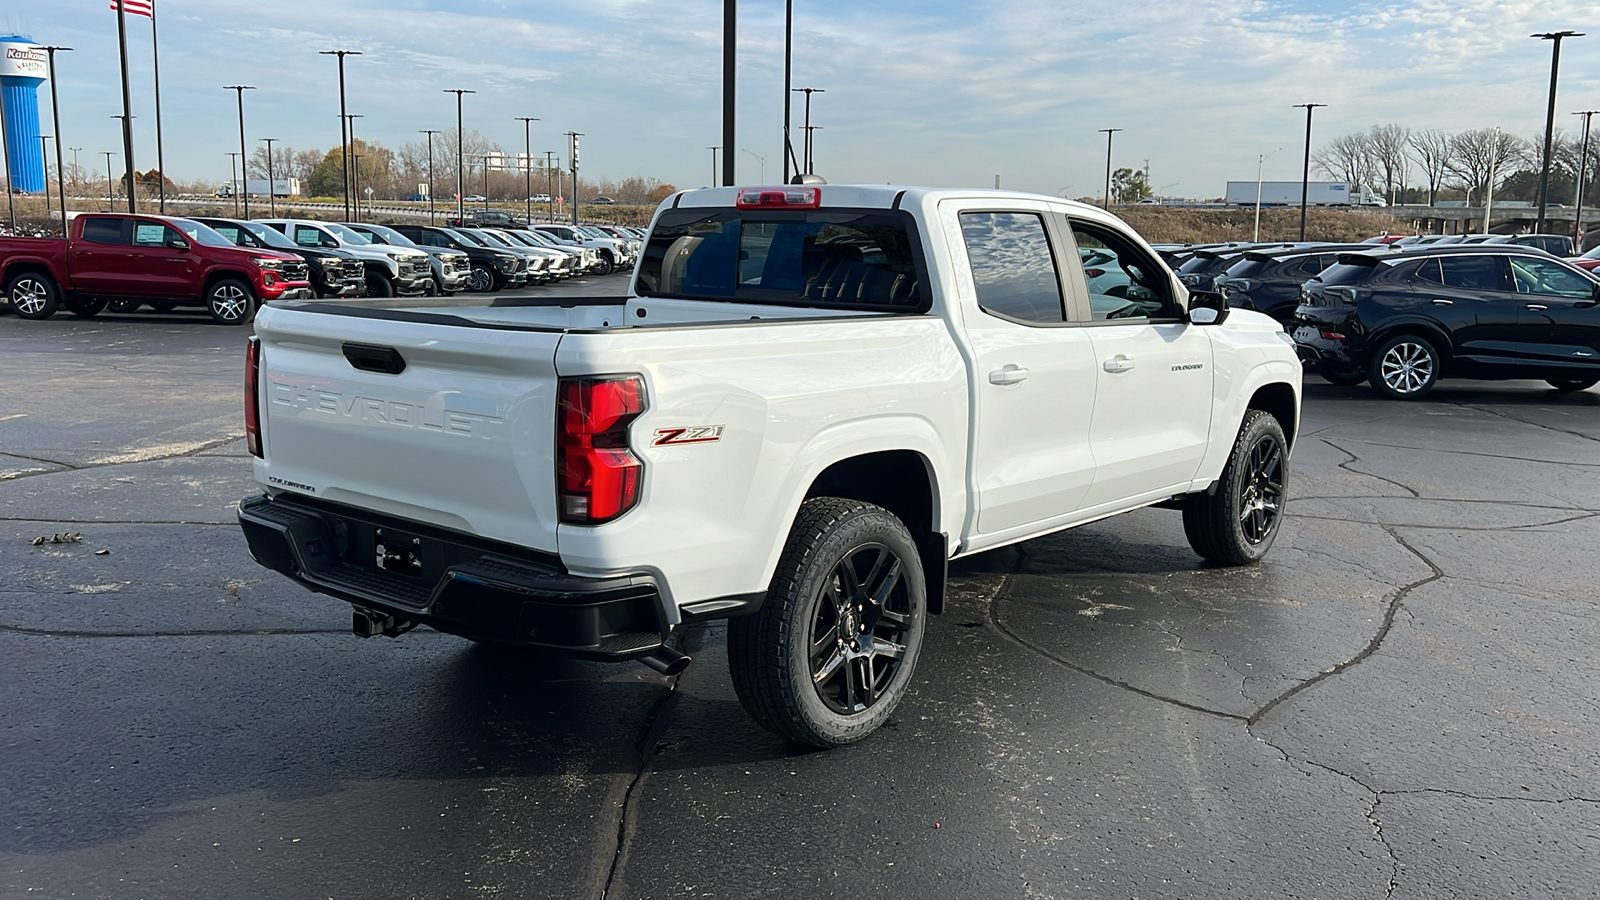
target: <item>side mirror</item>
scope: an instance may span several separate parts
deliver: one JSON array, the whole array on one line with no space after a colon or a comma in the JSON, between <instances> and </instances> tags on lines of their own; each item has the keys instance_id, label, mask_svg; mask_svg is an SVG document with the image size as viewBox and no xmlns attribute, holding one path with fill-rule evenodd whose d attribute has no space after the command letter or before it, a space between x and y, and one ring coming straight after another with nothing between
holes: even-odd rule
<instances>
[{"instance_id":1,"label":"side mirror","mask_svg":"<svg viewBox=\"0 0 1600 900\"><path fill-rule=\"evenodd\" d=\"M1229 312L1229 308L1221 297L1213 294L1196 294L1190 296L1190 305L1187 315L1188 322L1197 325L1219 325L1225 321Z\"/></svg>"},{"instance_id":2,"label":"side mirror","mask_svg":"<svg viewBox=\"0 0 1600 900\"><path fill-rule=\"evenodd\" d=\"M1217 310L1206 307L1196 307L1189 310L1189 320L1191 324L1202 325L1207 325L1216 324L1219 318L1220 314Z\"/></svg>"},{"instance_id":3,"label":"side mirror","mask_svg":"<svg viewBox=\"0 0 1600 900\"><path fill-rule=\"evenodd\" d=\"M338 242L330 238L322 238L320 241L320 246L324 248L337 249L339 246Z\"/></svg>"},{"instance_id":4,"label":"side mirror","mask_svg":"<svg viewBox=\"0 0 1600 900\"><path fill-rule=\"evenodd\" d=\"M172 238L167 241L166 246L171 249L182 251L188 251L191 246L187 240L180 238Z\"/></svg>"}]
</instances>

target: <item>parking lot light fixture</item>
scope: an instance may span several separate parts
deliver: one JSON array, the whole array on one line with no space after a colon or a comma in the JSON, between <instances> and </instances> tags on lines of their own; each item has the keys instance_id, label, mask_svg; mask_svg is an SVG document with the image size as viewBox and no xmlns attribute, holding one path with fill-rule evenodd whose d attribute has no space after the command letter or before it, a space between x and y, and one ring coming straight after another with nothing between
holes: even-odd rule
<instances>
[{"instance_id":1,"label":"parking lot light fixture","mask_svg":"<svg viewBox=\"0 0 1600 900\"><path fill-rule=\"evenodd\" d=\"M43 48L48 54L48 74L51 87L52 119L55 135L61 134L55 71L55 55L57 51L70 51L74 48L62 46L47 46ZM65 188L62 141L57 138L56 145L58 192L60 199L62 220L63 238L67 236L68 221ZM80 148L74 148L74 170L76 174L77 164L76 154Z\"/></svg>"},{"instance_id":2,"label":"parking lot light fixture","mask_svg":"<svg viewBox=\"0 0 1600 900\"><path fill-rule=\"evenodd\" d=\"M1583 254L1583 208L1585 200L1585 183L1587 176L1587 161L1591 120L1600 110L1586 110L1572 114L1584 116L1583 132L1580 146L1579 165L1575 202L1574 246L1577 253Z\"/></svg>"},{"instance_id":3,"label":"parking lot light fixture","mask_svg":"<svg viewBox=\"0 0 1600 900\"><path fill-rule=\"evenodd\" d=\"M231 151L226 154L230 156L231 171L230 194L232 192L235 209L235 217L239 216L240 212L239 208L240 200L239 194L242 193L239 177L239 164L241 153Z\"/></svg>"},{"instance_id":4,"label":"parking lot light fixture","mask_svg":"<svg viewBox=\"0 0 1600 900\"><path fill-rule=\"evenodd\" d=\"M45 175L45 184L44 195L46 202L46 214L47 218L51 215L52 211L49 186L48 169L48 142L53 139L53 135L40 135L41 147L41 158L44 163Z\"/></svg>"},{"instance_id":5,"label":"parking lot light fixture","mask_svg":"<svg viewBox=\"0 0 1600 900\"><path fill-rule=\"evenodd\" d=\"M319 55L337 56L339 84L341 127L341 160L343 171L344 210L346 219L350 219L351 207L350 169L349 162L349 143L345 128L348 123L346 118L345 61L346 56L362 55L361 51L341 50L319 51Z\"/></svg>"},{"instance_id":6,"label":"parking lot light fixture","mask_svg":"<svg viewBox=\"0 0 1600 900\"><path fill-rule=\"evenodd\" d=\"M525 126L525 153L522 161L525 177L525 183L526 209L525 213L528 223L532 223L531 202L531 170L532 166L531 145L531 121L542 121L535 117L513 117L517 120L523 121Z\"/></svg>"},{"instance_id":7,"label":"parking lot light fixture","mask_svg":"<svg viewBox=\"0 0 1600 900\"><path fill-rule=\"evenodd\" d=\"M1252 242L1259 242L1259 231L1262 195L1262 175L1265 159L1269 158L1277 152L1281 151L1281 147L1268 153L1258 156L1258 169L1257 192L1254 221L1254 228Z\"/></svg>"},{"instance_id":8,"label":"parking lot light fixture","mask_svg":"<svg viewBox=\"0 0 1600 900\"><path fill-rule=\"evenodd\" d=\"M458 124L457 133L457 154L458 158L457 175L457 189L456 193L458 209L458 221L464 218L464 158L463 104L462 99L466 93L477 93L473 90L461 89L443 89L444 93L454 93L457 98Z\"/></svg>"},{"instance_id":9,"label":"parking lot light fixture","mask_svg":"<svg viewBox=\"0 0 1600 900\"><path fill-rule=\"evenodd\" d=\"M801 171L795 174L814 174L811 153L811 137L810 112L812 95L816 93L825 93L826 89L806 87L792 89L791 91L805 94L803 121L802 128L804 132L802 154L800 166Z\"/></svg>"},{"instance_id":10,"label":"parking lot light fixture","mask_svg":"<svg viewBox=\"0 0 1600 900\"><path fill-rule=\"evenodd\" d=\"M718 146L709 146L705 149L711 150L713 177L708 186L718 186L718 175L719 171L718 164L718 152L721 148Z\"/></svg>"},{"instance_id":11,"label":"parking lot light fixture","mask_svg":"<svg viewBox=\"0 0 1600 900\"><path fill-rule=\"evenodd\" d=\"M1105 128L1097 131L1107 134L1107 148L1105 184L1105 208L1109 211L1111 204L1112 145L1114 133L1121 131L1121 128Z\"/></svg>"},{"instance_id":12,"label":"parking lot light fixture","mask_svg":"<svg viewBox=\"0 0 1600 900\"><path fill-rule=\"evenodd\" d=\"M746 148L743 152L744 152L756 158L760 166L760 170L759 183L765 184L764 171L764 158L761 156Z\"/></svg>"},{"instance_id":13,"label":"parking lot light fixture","mask_svg":"<svg viewBox=\"0 0 1600 900\"><path fill-rule=\"evenodd\" d=\"M437 130L419 130L427 136L428 158L428 179L426 195L429 207L429 220L430 226L435 224L435 206L432 192L434 188L434 173L433 136L444 132Z\"/></svg>"},{"instance_id":14,"label":"parking lot light fixture","mask_svg":"<svg viewBox=\"0 0 1600 900\"><path fill-rule=\"evenodd\" d=\"M108 193L107 202L109 211L113 206L115 197L111 157L117 154L113 151L101 151L102 155L106 156L107 166L107 177Z\"/></svg>"},{"instance_id":15,"label":"parking lot light fixture","mask_svg":"<svg viewBox=\"0 0 1600 900\"><path fill-rule=\"evenodd\" d=\"M1536 217L1535 233L1544 233L1551 157L1561 43L1564 38L1585 36L1584 34L1568 30L1535 34L1530 37L1552 41L1552 58L1548 96L1547 119L1544 140L1538 195L1538 206Z\"/></svg>"},{"instance_id":16,"label":"parking lot light fixture","mask_svg":"<svg viewBox=\"0 0 1600 900\"><path fill-rule=\"evenodd\" d=\"M364 114L346 114L349 145L351 150L349 190L355 198L351 208L352 216L347 217L346 221L361 221L360 176L359 162L361 155L354 153L354 144L356 139L354 133L354 119L364 117Z\"/></svg>"},{"instance_id":17,"label":"parking lot light fixture","mask_svg":"<svg viewBox=\"0 0 1600 900\"><path fill-rule=\"evenodd\" d=\"M243 91L256 88L246 85L230 85L223 88L236 91L238 102L238 111L242 174L241 191L243 198L244 210L243 214L246 219L250 218L248 191L248 156L242 100Z\"/></svg>"},{"instance_id":18,"label":"parking lot light fixture","mask_svg":"<svg viewBox=\"0 0 1600 900\"><path fill-rule=\"evenodd\" d=\"M269 204L269 215L276 219L275 204L275 186L272 147L273 143L280 140L275 138L258 139L266 144Z\"/></svg>"},{"instance_id":19,"label":"parking lot light fixture","mask_svg":"<svg viewBox=\"0 0 1600 900\"><path fill-rule=\"evenodd\" d=\"M1328 104L1313 103L1293 104L1293 108L1306 108L1306 128L1302 188L1302 198L1300 206L1300 218L1299 241L1305 241L1306 230L1310 153L1312 130L1312 115L1315 108L1324 107Z\"/></svg>"}]
</instances>

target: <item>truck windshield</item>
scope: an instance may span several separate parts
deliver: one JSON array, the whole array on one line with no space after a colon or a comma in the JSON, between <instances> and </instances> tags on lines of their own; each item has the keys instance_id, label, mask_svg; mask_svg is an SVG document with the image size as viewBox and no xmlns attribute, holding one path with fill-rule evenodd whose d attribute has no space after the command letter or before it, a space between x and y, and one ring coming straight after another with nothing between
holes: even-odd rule
<instances>
[{"instance_id":1,"label":"truck windshield","mask_svg":"<svg viewBox=\"0 0 1600 900\"><path fill-rule=\"evenodd\" d=\"M355 245L366 245L371 243L370 241L358 233L342 225L331 223L318 223L325 229L339 237L343 242Z\"/></svg>"},{"instance_id":2,"label":"truck windshield","mask_svg":"<svg viewBox=\"0 0 1600 900\"><path fill-rule=\"evenodd\" d=\"M408 238L393 229L380 225L362 225L363 228L379 236L383 242L392 245L407 247L414 247L418 246Z\"/></svg>"},{"instance_id":3,"label":"truck windshield","mask_svg":"<svg viewBox=\"0 0 1600 900\"><path fill-rule=\"evenodd\" d=\"M663 212L652 230L638 271L637 293L648 296L859 310L925 312L930 304L921 286L923 267L913 219L908 212L883 210L709 210L680 209Z\"/></svg>"}]
</instances>

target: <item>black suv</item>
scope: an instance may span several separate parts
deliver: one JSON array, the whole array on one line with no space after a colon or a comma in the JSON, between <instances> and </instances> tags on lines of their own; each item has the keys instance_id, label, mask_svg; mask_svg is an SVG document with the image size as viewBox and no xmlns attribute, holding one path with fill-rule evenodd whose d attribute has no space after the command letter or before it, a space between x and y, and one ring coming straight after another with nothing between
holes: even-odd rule
<instances>
[{"instance_id":1,"label":"black suv","mask_svg":"<svg viewBox=\"0 0 1600 900\"><path fill-rule=\"evenodd\" d=\"M490 292L527 285L529 278L524 259L518 255L483 245L473 238L454 229L431 226L396 224L388 227L422 247L434 247L460 251L468 256L471 266L471 275L468 289L474 292Z\"/></svg>"},{"instance_id":2,"label":"black suv","mask_svg":"<svg viewBox=\"0 0 1600 900\"><path fill-rule=\"evenodd\" d=\"M1191 293L1215 293L1214 280L1242 257L1245 253L1254 249L1267 249L1288 246L1283 244L1230 243L1195 249L1175 270L1179 279Z\"/></svg>"},{"instance_id":3,"label":"black suv","mask_svg":"<svg viewBox=\"0 0 1600 900\"><path fill-rule=\"evenodd\" d=\"M192 217L196 221L211 227L241 247L260 247L297 255L307 261L312 287L320 298L339 298L359 296L366 290L365 262L343 249L300 246L290 240L280 232L266 225L242 220L206 217Z\"/></svg>"},{"instance_id":4,"label":"black suv","mask_svg":"<svg viewBox=\"0 0 1600 900\"><path fill-rule=\"evenodd\" d=\"M1538 378L1562 392L1583 390L1600 382L1600 280L1542 251L1510 245L1477 244L1340 254L1335 264L1308 283L1290 328L1302 359L1333 383L1352 385L1368 379L1379 394L1392 399L1414 399L1425 395L1441 377L1492 379Z\"/></svg>"},{"instance_id":5,"label":"black suv","mask_svg":"<svg viewBox=\"0 0 1600 900\"><path fill-rule=\"evenodd\" d=\"M1322 244L1279 248L1248 250L1223 273L1215 276L1215 291L1223 296L1229 306L1258 310L1285 324L1291 319L1300 300L1302 285L1335 262L1340 252L1371 249L1369 245L1351 244Z\"/></svg>"}]
</instances>

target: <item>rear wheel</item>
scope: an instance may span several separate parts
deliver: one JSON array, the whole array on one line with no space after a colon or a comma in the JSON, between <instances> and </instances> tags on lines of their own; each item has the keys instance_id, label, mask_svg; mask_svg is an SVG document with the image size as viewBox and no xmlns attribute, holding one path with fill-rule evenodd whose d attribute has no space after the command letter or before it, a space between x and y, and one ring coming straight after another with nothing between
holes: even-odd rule
<instances>
[{"instance_id":1,"label":"rear wheel","mask_svg":"<svg viewBox=\"0 0 1600 900\"><path fill-rule=\"evenodd\" d=\"M1195 552L1210 562L1233 566L1252 563L1264 557L1276 537L1286 502L1287 442L1281 426L1275 417L1261 409L1248 411L1214 493L1190 495L1183 508L1183 520L1186 536Z\"/></svg>"},{"instance_id":2,"label":"rear wheel","mask_svg":"<svg viewBox=\"0 0 1600 900\"><path fill-rule=\"evenodd\" d=\"M241 325L249 323L253 319L256 309L256 300L248 284L240 280L229 278L220 280L208 290L206 303L207 309L215 322L225 325Z\"/></svg>"},{"instance_id":3,"label":"rear wheel","mask_svg":"<svg viewBox=\"0 0 1600 900\"><path fill-rule=\"evenodd\" d=\"M797 516L760 612L730 620L728 632L729 663L734 688L747 712L762 726L782 736L817 747L841 746L865 737L886 721L909 688L925 628L927 600L923 570L913 539L903 523L886 509L857 501L824 497L805 501Z\"/></svg>"},{"instance_id":4,"label":"rear wheel","mask_svg":"<svg viewBox=\"0 0 1600 900\"><path fill-rule=\"evenodd\" d=\"M1555 377L1546 379L1547 383L1559 392L1566 393L1586 390L1600 382L1600 376L1587 376L1585 377Z\"/></svg>"},{"instance_id":5,"label":"rear wheel","mask_svg":"<svg viewBox=\"0 0 1600 900\"><path fill-rule=\"evenodd\" d=\"M173 311L178 306L175 302L166 300L150 301L150 306L156 310L163 313Z\"/></svg>"},{"instance_id":6,"label":"rear wheel","mask_svg":"<svg viewBox=\"0 0 1600 900\"><path fill-rule=\"evenodd\" d=\"M1373 388L1381 395L1390 399L1411 400L1424 396L1435 386L1442 366L1442 361L1438 351L1429 340L1415 335L1405 334L1393 337L1380 344L1368 367L1368 376Z\"/></svg>"},{"instance_id":7,"label":"rear wheel","mask_svg":"<svg viewBox=\"0 0 1600 900\"><path fill-rule=\"evenodd\" d=\"M81 318L91 318L97 315L107 307L108 303L106 299L94 297L85 297L79 296L68 299L65 305L75 315Z\"/></svg>"},{"instance_id":8,"label":"rear wheel","mask_svg":"<svg viewBox=\"0 0 1600 900\"><path fill-rule=\"evenodd\" d=\"M23 272L12 278L7 288L7 296L11 306L18 316L27 319L46 319L53 315L60 305L59 288L49 276L33 272Z\"/></svg>"},{"instance_id":9,"label":"rear wheel","mask_svg":"<svg viewBox=\"0 0 1600 900\"><path fill-rule=\"evenodd\" d=\"M113 313L132 313L139 309L142 304L141 301L126 299L116 299L110 301L107 305L107 310Z\"/></svg>"}]
</instances>

